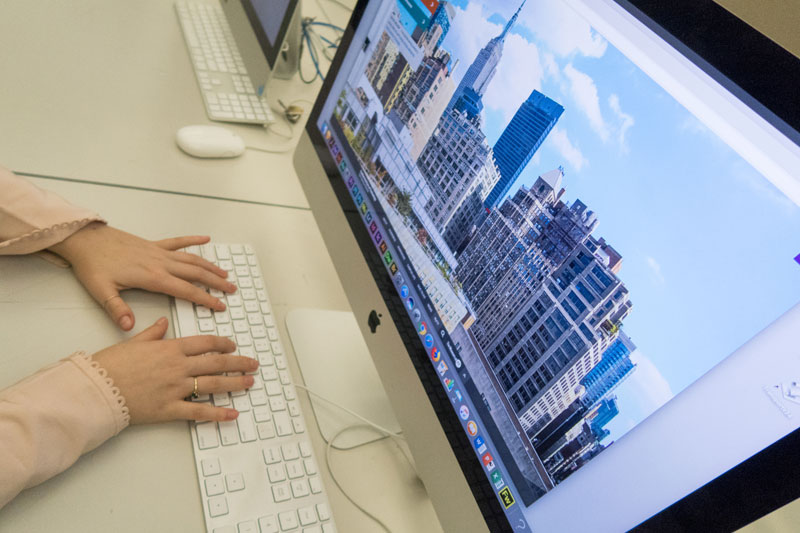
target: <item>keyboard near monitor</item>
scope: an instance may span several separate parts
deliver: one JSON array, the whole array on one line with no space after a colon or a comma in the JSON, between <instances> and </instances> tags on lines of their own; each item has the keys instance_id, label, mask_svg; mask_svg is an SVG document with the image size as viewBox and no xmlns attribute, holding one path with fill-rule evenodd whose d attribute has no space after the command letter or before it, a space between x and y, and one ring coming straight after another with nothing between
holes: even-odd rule
<instances>
[{"instance_id":1,"label":"keyboard near monitor","mask_svg":"<svg viewBox=\"0 0 800 533\"><path fill-rule=\"evenodd\" d=\"M222 8L216 0L209 2L198 0L181 0L175 3L176 11L209 119L217 121L257 124L269 124L275 122L275 118L269 106L254 89Z\"/></svg>"},{"instance_id":2,"label":"keyboard near monitor","mask_svg":"<svg viewBox=\"0 0 800 533\"><path fill-rule=\"evenodd\" d=\"M239 289L236 293L226 295L212 288L211 294L226 302L227 310L219 312L181 300L175 300L174 311L176 336L210 334L228 337L236 343L238 354L258 359L261 367L253 375L255 382L248 391L200 396L194 400L237 409L240 414L236 420L225 422L191 422L191 430L195 460L208 533L276 533L280 532L335 533L335 527L303 417L254 250L250 245L207 245L189 249L226 270Z\"/></svg>"}]
</instances>

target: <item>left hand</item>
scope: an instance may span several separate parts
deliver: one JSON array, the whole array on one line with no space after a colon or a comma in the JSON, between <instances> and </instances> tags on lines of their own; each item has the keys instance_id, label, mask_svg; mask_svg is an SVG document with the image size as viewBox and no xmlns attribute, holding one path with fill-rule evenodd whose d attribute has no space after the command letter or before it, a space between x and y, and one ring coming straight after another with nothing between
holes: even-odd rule
<instances>
[{"instance_id":1,"label":"left hand","mask_svg":"<svg viewBox=\"0 0 800 533\"><path fill-rule=\"evenodd\" d=\"M192 284L196 282L229 293L236 291L236 286L225 280L227 272L196 255L180 251L183 247L204 244L211 240L206 236L190 236L154 241L148 241L104 224L95 222L88 225L49 249L70 262L77 278L94 298L124 331L133 329L135 318L133 312L118 293L124 289L138 288L161 293L188 300L215 310L225 310L225 303Z\"/></svg>"}]
</instances>

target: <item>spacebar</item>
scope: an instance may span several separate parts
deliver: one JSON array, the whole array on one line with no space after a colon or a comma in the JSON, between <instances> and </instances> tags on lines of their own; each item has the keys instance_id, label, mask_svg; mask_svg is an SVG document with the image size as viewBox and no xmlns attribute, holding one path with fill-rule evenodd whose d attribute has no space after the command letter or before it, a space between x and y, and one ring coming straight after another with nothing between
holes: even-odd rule
<instances>
[{"instance_id":1,"label":"spacebar","mask_svg":"<svg viewBox=\"0 0 800 533\"><path fill-rule=\"evenodd\" d=\"M189 301L175 298L177 322L176 327L176 337L184 337L193 336L198 334L197 326L194 315L193 304Z\"/></svg>"}]
</instances>

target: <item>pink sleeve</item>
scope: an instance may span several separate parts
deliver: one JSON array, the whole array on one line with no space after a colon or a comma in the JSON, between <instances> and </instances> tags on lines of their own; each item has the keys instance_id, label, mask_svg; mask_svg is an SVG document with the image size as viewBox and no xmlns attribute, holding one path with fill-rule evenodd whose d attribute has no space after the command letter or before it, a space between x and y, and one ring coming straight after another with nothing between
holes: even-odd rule
<instances>
[{"instance_id":1,"label":"pink sleeve","mask_svg":"<svg viewBox=\"0 0 800 533\"><path fill-rule=\"evenodd\" d=\"M103 220L97 213L74 206L54 193L40 189L25 179L16 175L0 166L0 255L13 255L26 254L41 251L65 239L91 222Z\"/></svg>"},{"instance_id":2,"label":"pink sleeve","mask_svg":"<svg viewBox=\"0 0 800 533\"><path fill-rule=\"evenodd\" d=\"M20 382L0 392L0 509L21 491L38 484L60 473L70 466L83 454L95 448L127 427L130 419L124 399L103 370L84 353L79 352L59 362L44 368Z\"/></svg>"}]
</instances>

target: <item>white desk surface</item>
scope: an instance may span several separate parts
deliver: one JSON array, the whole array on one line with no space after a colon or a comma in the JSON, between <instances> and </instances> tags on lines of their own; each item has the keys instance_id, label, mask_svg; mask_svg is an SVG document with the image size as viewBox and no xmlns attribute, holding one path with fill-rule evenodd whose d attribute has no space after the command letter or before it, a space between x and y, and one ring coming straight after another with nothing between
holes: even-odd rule
<instances>
[{"instance_id":1,"label":"white desk surface","mask_svg":"<svg viewBox=\"0 0 800 533\"><path fill-rule=\"evenodd\" d=\"M172 0L84 0L65 2L58 0L25 1L13 0L0 3L0 71L3 79L0 88L0 164L15 171L162 190L190 192L214 197L236 198L281 205L308 206L289 157L249 150L240 158L212 161L195 159L181 152L175 144L175 133L180 127L192 124L209 124L174 8ZM303 85L296 76L292 81L271 80L267 95L272 108L279 109L277 101L314 100L321 84ZM295 124L293 141L265 132L261 127L215 123L228 127L243 137L248 145L277 149L294 146L304 126ZM336 4L322 0L334 23L344 26L350 14ZM302 2L304 14L326 20L316 1ZM278 132L289 133L288 124L279 116ZM306 77L311 71L308 55L304 53ZM310 112L311 105L305 102L299 104Z\"/></svg>"},{"instance_id":2,"label":"white desk surface","mask_svg":"<svg viewBox=\"0 0 800 533\"><path fill-rule=\"evenodd\" d=\"M0 512L0 531L52 531L55 523L59 532L113 531L117 532L204 531L204 521L187 422L177 422L160 425L132 427L82 458L66 472L21 494ZM256 247L294 377L300 376L283 321L289 309L301 307L349 309L346 300L311 213L307 210L264 206L45 179L33 179L38 186L55 191L71 201L105 214L116 227L153 239L184 234L209 234L218 242L249 242ZM80 349L92 352L125 338L66 269L60 269L36 257L22 257L0 257L0 314L3 325L0 329L0 389L7 386L45 365ZM356 500L384 520L396 532L442 531L426 493L395 444L385 440L346 452L334 452L333 464L339 479ZM332 482L324 466L324 446L306 396L299 394L339 530L343 532L373 532L378 527L351 505ZM137 316L136 332L162 316L170 316L167 296L130 291L124 295Z\"/></svg>"}]
</instances>

